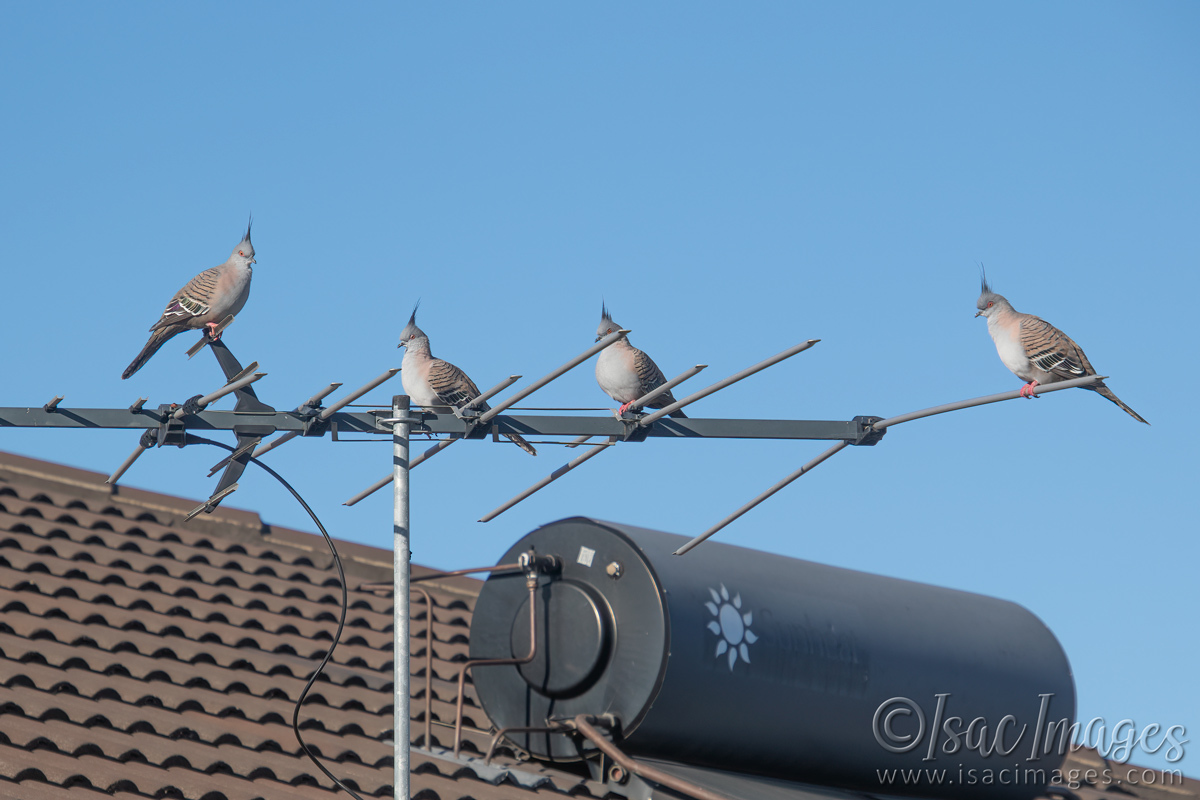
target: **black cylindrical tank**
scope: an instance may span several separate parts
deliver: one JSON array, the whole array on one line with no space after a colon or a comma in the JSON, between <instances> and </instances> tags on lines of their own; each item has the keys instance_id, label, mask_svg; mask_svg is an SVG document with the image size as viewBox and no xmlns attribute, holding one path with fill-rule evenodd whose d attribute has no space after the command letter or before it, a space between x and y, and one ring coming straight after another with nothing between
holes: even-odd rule
<instances>
[{"instance_id":1,"label":"black cylindrical tank","mask_svg":"<svg viewBox=\"0 0 1200 800\"><path fill-rule=\"evenodd\" d=\"M686 537L592 519L570 518L541 527L518 541L499 561L508 564L530 549L561 559L561 572L541 577L537 593L537 655L528 665L474 667L472 677L485 710L498 727L544 725L548 718L612 714L620 720L619 745L632 755L889 794L1023 796L1035 795L1064 760L1063 737L1075 714L1074 684L1066 656L1052 633L1031 612L1008 601L794 559L709 541L682 557L672 555ZM486 580L470 627L470 658L521 657L529 651L529 595L522 575L495 575ZM512 739L538 757L551 760L579 758L579 743L565 734L513 734ZM909 783L895 769L931 770Z\"/></svg>"}]
</instances>

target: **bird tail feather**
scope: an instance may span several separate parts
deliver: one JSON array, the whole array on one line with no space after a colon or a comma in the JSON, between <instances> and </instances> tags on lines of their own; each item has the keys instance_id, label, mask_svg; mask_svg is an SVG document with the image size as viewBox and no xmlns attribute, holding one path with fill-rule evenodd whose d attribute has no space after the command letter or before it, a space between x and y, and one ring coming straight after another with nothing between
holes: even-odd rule
<instances>
[{"instance_id":1,"label":"bird tail feather","mask_svg":"<svg viewBox=\"0 0 1200 800\"><path fill-rule=\"evenodd\" d=\"M146 344L141 351L124 371L121 379L128 379L140 369L159 349L165 342L183 330L182 328L165 328L153 332Z\"/></svg>"},{"instance_id":2,"label":"bird tail feather","mask_svg":"<svg viewBox=\"0 0 1200 800\"><path fill-rule=\"evenodd\" d=\"M534 456L538 455L536 449L518 434L513 434L505 433L503 435L526 452Z\"/></svg>"},{"instance_id":3,"label":"bird tail feather","mask_svg":"<svg viewBox=\"0 0 1200 800\"><path fill-rule=\"evenodd\" d=\"M682 409L677 409L669 414L667 416L682 419L688 419L687 415L684 413Z\"/></svg>"},{"instance_id":4,"label":"bird tail feather","mask_svg":"<svg viewBox=\"0 0 1200 800\"><path fill-rule=\"evenodd\" d=\"M1085 388L1091 389L1115 404L1131 416L1138 421L1149 425L1150 423L1117 397L1103 382Z\"/></svg>"}]
</instances>

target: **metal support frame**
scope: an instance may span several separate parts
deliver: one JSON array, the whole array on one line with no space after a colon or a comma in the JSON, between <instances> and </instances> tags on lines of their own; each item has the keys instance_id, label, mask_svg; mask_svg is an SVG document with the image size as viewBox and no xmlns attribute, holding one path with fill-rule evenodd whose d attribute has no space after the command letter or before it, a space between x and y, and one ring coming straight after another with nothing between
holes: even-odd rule
<instances>
[{"instance_id":1,"label":"metal support frame","mask_svg":"<svg viewBox=\"0 0 1200 800\"><path fill-rule=\"evenodd\" d=\"M431 596L427 590L420 586L410 587L410 592L418 593L422 596L426 609L426 623L425 642L426 650L424 727L423 742L426 749L431 748L432 726L432 669L434 606ZM394 696L394 705L401 705ZM411 574L409 580L411 585L412 579ZM409 712L411 719L411 708Z\"/></svg>"},{"instance_id":2,"label":"metal support frame","mask_svg":"<svg viewBox=\"0 0 1200 800\"><path fill-rule=\"evenodd\" d=\"M465 699L465 681L468 670L474 667L514 665L518 666L531 662L537 655L537 628L536 597L539 575L543 572L553 571L558 563L554 556L540 557L532 550L521 555L520 566L525 573L526 585L529 595L528 601L530 606L529 619L530 632L529 651L526 656L470 659L464 663L459 673L457 691L455 725L453 752L456 757L460 754L463 726L463 719Z\"/></svg>"},{"instance_id":3,"label":"metal support frame","mask_svg":"<svg viewBox=\"0 0 1200 800\"><path fill-rule=\"evenodd\" d=\"M578 715L573 718L561 721L563 725L574 729L593 744L606 756L623 769L643 779L663 786L698 800L731 800L728 796L720 794L636 760L622 751L596 728L593 723L603 721L611 727L617 727L617 721L589 715Z\"/></svg>"},{"instance_id":4,"label":"metal support frame","mask_svg":"<svg viewBox=\"0 0 1200 800\"><path fill-rule=\"evenodd\" d=\"M874 445L889 427L906 422L948 412L1022 397L1022 389L1005 392L941 405L885 419L860 417L856 419L868 429L860 441L840 443L829 449L749 502L717 524L674 551L674 555L683 555L763 501L843 449L848 444ZM1039 394L1086 386L1104 380L1106 376L1093 375L1038 387Z\"/></svg>"},{"instance_id":5,"label":"metal support frame","mask_svg":"<svg viewBox=\"0 0 1200 800\"><path fill-rule=\"evenodd\" d=\"M853 420L737 419L690 418L683 419L663 419L645 428L648 438L703 439L718 438L789 440L830 440L857 439L864 434L864 426ZM142 430L159 428L164 414L159 409L143 408L134 413L125 408L60 408L54 413L47 413L40 407L0 407L0 429L11 427ZM625 437L625 425L610 414L594 416L515 414L498 417L494 422L500 433L509 432L538 437ZM295 411L270 411L202 411L186 418L186 429L196 432L232 431L236 428L249 426L275 432L302 434L308 422ZM391 434L391 426L380 423L380 419L391 414L389 410L371 413L339 412L330 415L327 420L338 427L339 434ZM414 413L413 435L464 437L468 425L450 413L439 414L422 410Z\"/></svg>"},{"instance_id":6,"label":"metal support frame","mask_svg":"<svg viewBox=\"0 0 1200 800\"><path fill-rule=\"evenodd\" d=\"M237 397L234 414L257 413L275 413L273 408L260 402L250 385L266 375L257 371L258 361L243 368L223 342L210 340L205 333L196 349L208 343L226 377L227 383L219 389L206 395L197 395L180 405L173 403L159 406L156 415L157 424L144 424L149 429L142 436L137 447L107 479L106 483L115 484L147 448L155 446L173 445L183 447L187 442L187 428L191 420L218 399L232 393ZM211 469L210 476L224 467L224 472L215 490L207 501L191 511L185 518L189 520L201 512L210 513L239 486L237 482L250 458L249 452L269 430L244 421L244 417L236 417L230 429L236 434L238 445L232 453ZM141 418L147 413L143 407L147 398L140 398L125 411L131 420ZM79 413L72 413L73 421L80 421ZM227 317L225 324L233 320ZM58 409L43 409L52 412Z\"/></svg>"},{"instance_id":7,"label":"metal support frame","mask_svg":"<svg viewBox=\"0 0 1200 800\"><path fill-rule=\"evenodd\" d=\"M811 339L796 345L697 392L644 417L639 424L643 426L648 426L679 409L691 404L715 392L808 349L822 340L816 339Z\"/></svg>"},{"instance_id":8,"label":"metal support frame","mask_svg":"<svg viewBox=\"0 0 1200 800\"><path fill-rule=\"evenodd\" d=\"M573 459L540 481L495 509L489 512L479 519L480 522L488 522L564 475L600 453L616 444L616 437L610 437L607 441L594 446L587 451Z\"/></svg>"},{"instance_id":9,"label":"metal support frame","mask_svg":"<svg viewBox=\"0 0 1200 800\"><path fill-rule=\"evenodd\" d=\"M232 431L239 444L210 474L225 469L211 497L187 516L211 511L234 490L250 456L259 457L298 436L321 436L326 432L390 434L393 440L393 472L346 503L350 506L391 481L394 491L394 576L395 688L394 721L396 798L409 797L410 717L409 713L410 541L410 470L461 438L481 438L487 434L518 433L528 436L576 437L565 445L576 446L597 435L606 439L483 518L489 520L613 445L659 437L824 440L837 443L679 549L678 555L691 549L846 447L875 445L893 425L933 415L1021 397L1017 390L961 401L887 418L863 416L844 421L666 418L669 414L820 342L810 339L650 414L594 417L541 415L502 415L507 409L630 332L621 329L495 407L480 413L476 410L483 400L512 384L519 376L511 376L478 400L449 415L426 410L413 414L408 396L396 395L389 410L357 414L340 410L398 373L392 369L325 409L319 404L342 384L330 384L293 411L279 411L259 401L250 385L263 376L254 364L244 370L221 341L201 340L211 348L227 378L227 385L207 395L197 395L182 405L171 403L147 410L145 397L123 409L63 408L61 395L40 407L0 408L0 427L112 428L144 431L137 448L107 480L114 484L147 448L168 445L185 446L195 431ZM468 668L490 664L521 664L533 659L537 649L535 592L538 572L552 570L555 565L530 553L521 565L530 587L531 641L527 658L469 660L460 672L455 727L455 753L461 744L463 688ZM548 724L572 726L622 767L697 798L719 798L698 786L683 787L674 776L655 775L623 754L591 725L595 718L582 717ZM447 436L416 458L409 458L412 434ZM1092 384L1105 376L1091 376L1037 387L1037 395ZM231 392L238 396L234 411L207 411L208 404ZM425 591L427 614L427 660L432 658L433 602ZM430 744L430 666L427 673L425 741ZM699 365L669 382L674 386L704 368ZM278 431L284 435L261 447L261 439ZM654 398L649 395L638 400L642 404Z\"/></svg>"},{"instance_id":10,"label":"metal support frame","mask_svg":"<svg viewBox=\"0 0 1200 800\"><path fill-rule=\"evenodd\" d=\"M394 793L397 798L410 798L410 715L409 711L410 609L410 555L409 436L411 420L408 415L409 397L397 394L392 401L392 424L394 480L394 563L393 567L394 695ZM427 625L432 626L432 604L428 613Z\"/></svg>"}]
</instances>

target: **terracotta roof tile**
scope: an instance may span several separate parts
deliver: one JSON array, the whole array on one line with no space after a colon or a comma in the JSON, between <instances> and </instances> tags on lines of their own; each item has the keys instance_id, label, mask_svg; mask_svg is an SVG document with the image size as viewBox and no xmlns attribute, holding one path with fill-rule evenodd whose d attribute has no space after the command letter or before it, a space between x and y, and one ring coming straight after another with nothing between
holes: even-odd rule
<instances>
[{"instance_id":1,"label":"terracotta roof tile","mask_svg":"<svg viewBox=\"0 0 1200 800\"><path fill-rule=\"evenodd\" d=\"M79 543L55 534L63 529L56 523L23 517L7 528L9 532L0 538L0 556L7 547L71 562L82 562L108 567L111 571L134 579L149 575L159 575L212 586L223 586L280 597L293 597L316 603L340 605L340 593L336 577L328 574L321 584L296 579L295 575L278 576L273 568L263 567L252 572L223 566L212 566L201 561L183 562L157 554L146 555L129 550L115 550L98 543ZM355 600L370 606L372 601L379 603L378 598L363 594Z\"/></svg>"},{"instance_id":2,"label":"terracotta roof tile","mask_svg":"<svg viewBox=\"0 0 1200 800\"><path fill-rule=\"evenodd\" d=\"M214 586L194 581L171 578L160 574L151 576L115 570L86 561L70 561L46 554L31 554L20 550L0 548L0 567L24 576L36 588L43 584L40 578L55 579L46 581L48 594L60 594L65 586L67 596L95 596L112 598L123 589L133 592L137 606L176 598L213 604L215 614L227 612L230 607L242 608L259 613L336 623L336 606L325 603L317 604L302 598L279 598L267 593L243 590L226 585ZM379 614L358 605L358 593L351 593L351 609L346 617L348 628L391 632L391 613ZM12 588L22 588L19 583L12 583Z\"/></svg>"},{"instance_id":3,"label":"terracotta roof tile","mask_svg":"<svg viewBox=\"0 0 1200 800\"><path fill-rule=\"evenodd\" d=\"M201 532L180 526L182 513L195 504L143 493L131 507L120 494L49 487L57 467L23 462L39 476L26 486L5 470L5 456L0 454L0 727L9 738L0 745L0 788L60 797L122 790L132 797L258 798L331 797L337 794L303 753L289 725L294 702L336 627L340 591L321 539L285 529L269 529L241 511L232 533L210 522ZM366 796L392 796L392 623L390 591L352 589L346 630L325 676L314 686L300 715L306 741L343 780ZM479 582L454 577L429 584L433 608L418 598L412 608L413 742L424 746L427 680L433 744L451 744L458 672L467 657L469 625ZM543 789L496 784L455 763L436 770L414 749L414 763L426 763L427 783L438 783L437 797L482 798L544 793ZM390 581L391 553L349 545L356 583ZM481 753L491 739L470 680L466 683L464 753ZM501 746L496 761L515 765L512 751ZM14 765L32 762L42 771L23 772ZM576 787L579 778L564 774L564 787ZM81 481L89 474L72 470L72 480Z\"/></svg>"},{"instance_id":4,"label":"terracotta roof tile","mask_svg":"<svg viewBox=\"0 0 1200 800\"><path fill-rule=\"evenodd\" d=\"M109 793L80 785L67 788L31 780L18 783L0 780L0 800L145 800L146 795L123 792Z\"/></svg>"},{"instance_id":5,"label":"terracotta roof tile","mask_svg":"<svg viewBox=\"0 0 1200 800\"><path fill-rule=\"evenodd\" d=\"M0 800L187 798L193 800L321 800L344 796L305 756L290 726L295 701L336 628L341 590L321 537L266 525L254 513L224 508L185 524L182 516L199 502L103 484L105 476L0 453ZM576 773L577 767L520 762L514 750L502 743L489 765L482 762L493 730L467 677L462 756L443 750L452 745L458 674L468 656L470 623L481 583L467 577L438 577L421 585L431 594L432 610L415 594L410 624L413 797L423 800L495 800L528 796L624 799L625 794ZM299 714L305 740L343 780L366 797L392 797L392 677L391 552L339 542L351 589L347 626L332 662ZM1191 781L1186 792L1137 792L1145 800L1200 797ZM1075 793L1083 800L1102 800L1099 788L1083 787ZM415 565L414 576L434 573Z\"/></svg>"}]
</instances>

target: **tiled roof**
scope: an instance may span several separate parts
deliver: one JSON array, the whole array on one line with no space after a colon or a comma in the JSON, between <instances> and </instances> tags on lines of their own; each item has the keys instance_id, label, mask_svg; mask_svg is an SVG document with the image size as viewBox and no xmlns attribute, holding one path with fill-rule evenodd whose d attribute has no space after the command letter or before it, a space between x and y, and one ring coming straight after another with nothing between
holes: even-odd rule
<instances>
[{"instance_id":1,"label":"tiled roof","mask_svg":"<svg viewBox=\"0 0 1200 800\"><path fill-rule=\"evenodd\" d=\"M303 755L290 727L295 701L336 628L341 589L320 536L265 525L256 514L226 508L184 524L183 517L198 502L105 484L100 475L0 452L0 798L186 798L190 800L262 800L346 797ZM412 604L412 789L419 800L485 800L532 797L624 798L626 794L572 771L525 761L504 745L484 764L492 730L468 679L465 692L465 734L461 757L451 755L458 672L467 657L469 626L480 583L472 579L441 577L423 584L434 602L431 615L419 598ZM346 629L325 675L313 688L300 716L305 739L338 777L365 797L392 797L392 624L390 591L375 591L370 584L391 583L391 551L341 542L350 600ZM1133 790L1138 797L1200 798L1195 780L1171 790ZM1075 793L1087 800L1116 794L1085 788ZM1084 752L1071 756L1082 765L1096 754ZM426 702L431 710L426 741ZM414 576L433 572L414 566ZM432 624L432 652L426 637Z\"/></svg>"},{"instance_id":2,"label":"tiled roof","mask_svg":"<svg viewBox=\"0 0 1200 800\"><path fill-rule=\"evenodd\" d=\"M0 453L0 798L179 797L199 800L345 797L302 753L291 728L294 702L335 632L341 590L325 544L318 536L266 525L253 513L222 508L213 515L182 523L192 501L103 484L105 476ZM391 552L344 542L339 545L351 593L347 623L333 661L310 693L300 717L306 741L340 779L366 797L392 797L392 596L359 587L391 579ZM602 786L561 771L527 769L514 779L504 768L518 765L511 752L501 749L494 767L470 766L417 749L413 751L413 790L419 798L488 798L548 795L604 796ZM433 601L432 745L451 745L458 664L466 658L467 638L478 582L460 577L427 585ZM424 746L427 609L421 600L413 605L413 744ZM464 756L481 755L491 741L468 682Z\"/></svg>"}]
</instances>

